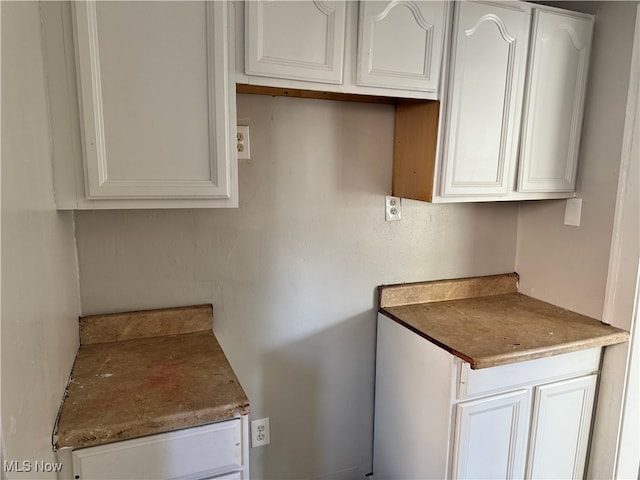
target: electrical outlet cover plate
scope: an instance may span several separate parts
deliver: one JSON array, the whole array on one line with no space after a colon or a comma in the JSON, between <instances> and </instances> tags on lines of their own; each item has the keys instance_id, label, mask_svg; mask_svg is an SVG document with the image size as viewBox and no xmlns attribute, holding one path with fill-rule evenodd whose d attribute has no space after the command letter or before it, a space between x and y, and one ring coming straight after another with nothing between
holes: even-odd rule
<instances>
[{"instance_id":1,"label":"electrical outlet cover plate","mask_svg":"<svg viewBox=\"0 0 640 480\"><path fill-rule=\"evenodd\" d=\"M396 221L401 220L402 216L401 205L401 200L399 197L389 196L385 196L385 217L386 221Z\"/></svg>"},{"instance_id":2,"label":"electrical outlet cover plate","mask_svg":"<svg viewBox=\"0 0 640 480\"><path fill-rule=\"evenodd\" d=\"M243 160L250 160L250 149L249 130L249 126L243 126L237 125L237 145L238 159Z\"/></svg>"},{"instance_id":3,"label":"electrical outlet cover plate","mask_svg":"<svg viewBox=\"0 0 640 480\"><path fill-rule=\"evenodd\" d=\"M251 421L251 444L252 448L260 446L270 444L269 419L268 417L262 419Z\"/></svg>"}]
</instances>

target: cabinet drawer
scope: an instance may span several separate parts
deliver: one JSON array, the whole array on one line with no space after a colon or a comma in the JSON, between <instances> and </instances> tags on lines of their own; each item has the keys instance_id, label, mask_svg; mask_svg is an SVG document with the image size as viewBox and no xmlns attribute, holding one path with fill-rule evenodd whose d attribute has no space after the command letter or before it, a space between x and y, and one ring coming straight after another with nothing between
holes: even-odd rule
<instances>
[{"instance_id":1,"label":"cabinet drawer","mask_svg":"<svg viewBox=\"0 0 640 480\"><path fill-rule=\"evenodd\" d=\"M242 431L240 418L223 422L104 445L76 450L72 454L75 479L183 479L208 478L242 468Z\"/></svg>"},{"instance_id":2,"label":"cabinet drawer","mask_svg":"<svg viewBox=\"0 0 640 480\"><path fill-rule=\"evenodd\" d=\"M512 388L541 383L574 376L590 374L598 371L599 367L601 347L579 351L484 369L472 370L469 364L461 360L457 361L457 399L460 400L485 395Z\"/></svg>"}]
</instances>

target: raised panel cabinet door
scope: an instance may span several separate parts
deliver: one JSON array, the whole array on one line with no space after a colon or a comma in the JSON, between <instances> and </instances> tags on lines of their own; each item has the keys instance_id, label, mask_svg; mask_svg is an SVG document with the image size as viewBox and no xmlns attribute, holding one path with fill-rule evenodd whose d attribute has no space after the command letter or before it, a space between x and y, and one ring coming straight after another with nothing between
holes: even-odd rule
<instances>
[{"instance_id":1,"label":"raised panel cabinet door","mask_svg":"<svg viewBox=\"0 0 640 480\"><path fill-rule=\"evenodd\" d=\"M245 74L335 84L341 84L343 80L346 8L346 1L284 1L257 0L245 2Z\"/></svg>"},{"instance_id":2,"label":"raised panel cabinet door","mask_svg":"<svg viewBox=\"0 0 640 480\"><path fill-rule=\"evenodd\" d=\"M408 1L402 0L380 1L363 0L359 6L357 84L363 86L382 87L396 89L404 89L438 93L439 82L448 7L446 2L438 1Z\"/></svg>"},{"instance_id":3,"label":"raised panel cabinet door","mask_svg":"<svg viewBox=\"0 0 640 480\"><path fill-rule=\"evenodd\" d=\"M506 195L513 187L510 183L511 174L517 160L519 133L530 15L527 5L514 3L493 4L465 1L456 3L454 18L454 28L452 52L449 108L447 112L441 190L441 196L455 196L474 195L497 196Z\"/></svg>"},{"instance_id":4,"label":"raised panel cabinet door","mask_svg":"<svg viewBox=\"0 0 640 480\"><path fill-rule=\"evenodd\" d=\"M531 440L526 478L537 479L557 478L568 479L583 479L590 429L597 376L597 374L535 387Z\"/></svg>"},{"instance_id":5,"label":"raised panel cabinet door","mask_svg":"<svg viewBox=\"0 0 640 480\"><path fill-rule=\"evenodd\" d=\"M129 2L87 1L73 3L79 92L87 200L126 199L230 198L230 163L235 152L231 148L231 127L227 121L231 98L227 64L227 2Z\"/></svg>"},{"instance_id":6,"label":"raised panel cabinet door","mask_svg":"<svg viewBox=\"0 0 640 480\"><path fill-rule=\"evenodd\" d=\"M575 184L591 43L593 28L593 18L589 16L572 16L571 12L544 11L535 9L534 16L531 51L522 129L522 149L518 179L518 190L524 192L569 192L575 190Z\"/></svg>"},{"instance_id":7,"label":"raised panel cabinet door","mask_svg":"<svg viewBox=\"0 0 640 480\"><path fill-rule=\"evenodd\" d=\"M452 478L465 479L502 479L523 478L528 434L528 422L530 410L530 390L523 389L508 393L458 404L456 408L456 423L452 471Z\"/></svg>"}]
</instances>

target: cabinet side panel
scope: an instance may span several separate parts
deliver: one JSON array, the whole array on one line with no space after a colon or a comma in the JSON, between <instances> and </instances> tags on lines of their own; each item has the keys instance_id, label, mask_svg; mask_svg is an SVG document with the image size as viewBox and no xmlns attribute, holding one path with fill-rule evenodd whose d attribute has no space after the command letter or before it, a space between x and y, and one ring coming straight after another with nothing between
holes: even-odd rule
<instances>
[{"instance_id":1,"label":"cabinet side panel","mask_svg":"<svg viewBox=\"0 0 640 480\"><path fill-rule=\"evenodd\" d=\"M75 59L73 43L73 33L71 27L71 10L68 2L55 2L41 2L40 7L43 35L44 60L45 64L51 133L53 171L56 205L58 209L75 209L81 204L84 196L84 182L78 106L77 99L77 88L75 78Z\"/></svg>"},{"instance_id":2,"label":"cabinet side panel","mask_svg":"<svg viewBox=\"0 0 640 480\"><path fill-rule=\"evenodd\" d=\"M446 478L450 429L453 362L453 356L380 313L378 320L375 402L373 474L376 480L405 478L436 479Z\"/></svg>"},{"instance_id":3,"label":"cabinet side panel","mask_svg":"<svg viewBox=\"0 0 640 480\"><path fill-rule=\"evenodd\" d=\"M402 102L397 105L396 114L392 189L393 195L416 200L431 201L433 196L434 177L438 134L439 110L440 102Z\"/></svg>"}]
</instances>

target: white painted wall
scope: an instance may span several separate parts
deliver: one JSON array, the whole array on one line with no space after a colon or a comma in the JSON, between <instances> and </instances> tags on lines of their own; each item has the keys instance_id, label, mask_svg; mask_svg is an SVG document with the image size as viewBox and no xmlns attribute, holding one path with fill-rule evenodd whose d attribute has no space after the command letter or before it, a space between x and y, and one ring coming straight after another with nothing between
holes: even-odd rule
<instances>
[{"instance_id":1,"label":"white painted wall","mask_svg":"<svg viewBox=\"0 0 640 480\"><path fill-rule=\"evenodd\" d=\"M514 271L518 206L513 204L441 205L404 201L402 222L384 222L384 195L390 192L394 114L393 106L240 95L238 99L239 124L250 124L252 161L240 161L240 209L230 210L124 211L77 212L76 220L83 314L210 302L214 304L214 330L250 398L253 418L270 417L271 444L251 451L252 478L358 478L371 469L372 448L376 285Z\"/></svg>"},{"instance_id":2,"label":"white painted wall","mask_svg":"<svg viewBox=\"0 0 640 480\"><path fill-rule=\"evenodd\" d=\"M48 124L38 6L37 2L2 2L2 82L2 238L2 364L2 433L7 461L53 461L51 433L77 347L78 337L79 294L73 220L71 212L57 212L54 206ZM31 472L9 474L8 478L56 478L53 474L44 475Z\"/></svg>"},{"instance_id":3,"label":"white painted wall","mask_svg":"<svg viewBox=\"0 0 640 480\"><path fill-rule=\"evenodd\" d=\"M581 227L563 225L565 201L526 202L521 204L518 225L516 267L521 276L520 288L523 293L598 319L602 318L621 153L635 17L636 2L568 2L570 8L596 14L594 36L577 183L577 196L583 199ZM553 2L561 7L563 2Z\"/></svg>"}]
</instances>

